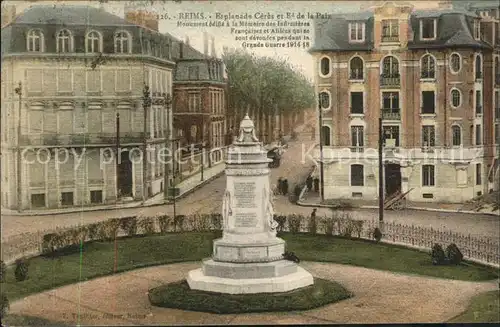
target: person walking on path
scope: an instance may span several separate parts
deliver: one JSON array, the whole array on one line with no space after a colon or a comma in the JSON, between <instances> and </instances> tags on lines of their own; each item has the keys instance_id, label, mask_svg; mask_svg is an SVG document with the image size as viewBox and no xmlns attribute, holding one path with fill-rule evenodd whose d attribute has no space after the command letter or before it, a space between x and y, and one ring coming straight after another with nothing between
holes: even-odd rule
<instances>
[{"instance_id":1,"label":"person walking on path","mask_svg":"<svg viewBox=\"0 0 500 327\"><path fill-rule=\"evenodd\" d=\"M311 191L313 186L313 178L310 176L308 176L306 180L306 184L308 191Z\"/></svg>"},{"instance_id":2,"label":"person walking on path","mask_svg":"<svg viewBox=\"0 0 500 327\"><path fill-rule=\"evenodd\" d=\"M281 177L278 178L277 186L278 194L283 194L283 178Z\"/></svg>"},{"instance_id":3,"label":"person walking on path","mask_svg":"<svg viewBox=\"0 0 500 327\"><path fill-rule=\"evenodd\" d=\"M317 210L318 209L314 208L311 214L311 219L315 219L316 218L316 214Z\"/></svg>"},{"instance_id":4,"label":"person walking on path","mask_svg":"<svg viewBox=\"0 0 500 327\"><path fill-rule=\"evenodd\" d=\"M319 178L315 177L317 178L314 178L314 190L315 192L319 192Z\"/></svg>"},{"instance_id":5,"label":"person walking on path","mask_svg":"<svg viewBox=\"0 0 500 327\"><path fill-rule=\"evenodd\" d=\"M288 181L286 178L283 182L282 189L283 195L285 195L285 197L288 193L288 189L289 185L288 186Z\"/></svg>"}]
</instances>

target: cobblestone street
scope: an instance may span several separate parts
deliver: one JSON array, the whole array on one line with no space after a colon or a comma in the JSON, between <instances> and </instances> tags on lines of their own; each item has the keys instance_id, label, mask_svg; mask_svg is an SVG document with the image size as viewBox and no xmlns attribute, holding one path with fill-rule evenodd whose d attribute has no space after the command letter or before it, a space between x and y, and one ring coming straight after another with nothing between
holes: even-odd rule
<instances>
[{"instance_id":1,"label":"cobblestone street","mask_svg":"<svg viewBox=\"0 0 500 327\"><path fill-rule=\"evenodd\" d=\"M112 218L122 217L140 214L153 215L160 212L169 214L173 214L173 205L163 205L143 208L131 208L115 210L61 214L50 216L2 216L2 240L11 236L23 233L81 224L87 224ZM498 237L500 233L500 218L491 215L419 211L409 210L401 211L386 211L384 219L388 222L393 221L410 225L445 229L466 234ZM302 150L307 151L312 144L310 135L304 135L302 140L290 143L282 158L280 167L271 169L271 184L275 185L279 177L288 178L291 192L297 182L304 179L314 162L307 160L302 161ZM220 212L222 199L226 181L225 176L221 176L180 200L176 204L176 214L184 214ZM282 214L299 214L310 215L312 208L292 205L286 196L275 196L275 212ZM353 219L378 220L378 210L360 210L351 211ZM318 215L328 215L331 210L323 208L318 208Z\"/></svg>"}]
</instances>

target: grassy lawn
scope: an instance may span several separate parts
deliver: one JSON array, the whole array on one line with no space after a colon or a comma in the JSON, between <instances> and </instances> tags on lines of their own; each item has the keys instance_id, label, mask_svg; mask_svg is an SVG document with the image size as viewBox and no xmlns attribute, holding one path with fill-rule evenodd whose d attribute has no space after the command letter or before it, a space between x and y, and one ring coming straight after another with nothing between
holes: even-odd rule
<instances>
[{"instance_id":1,"label":"grassy lawn","mask_svg":"<svg viewBox=\"0 0 500 327\"><path fill-rule=\"evenodd\" d=\"M29 316L15 315L8 315L3 319L2 323L6 326L40 326L63 327L68 327L70 326L48 320L41 318Z\"/></svg>"},{"instance_id":2,"label":"grassy lawn","mask_svg":"<svg viewBox=\"0 0 500 327\"><path fill-rule=\"evenodd\" d=\"M448 322L455 323L491 323L500 322L500 290L497 290L477 295L473 299L472 297L471 303L466 311Z\"/></svg>"},{"instance_id":3,"label":"grassy lawn","mask_svg":"<svg viewBox=\"0 0 500 327\"><path fill-rule=\"evenodd\" d=\"M287 250L295 253L301 260L330 262L405 273L410 273L443 278L478 281L498 278L498 272L493 269L470 264L455 266L432 266L429 254L390 245L377 244L361 240L351 240L321 235L291 234L281 235L287 242ZM12 266L8 267L6 281L2 286L10 302L17 300L31 294L73 283L114 273L115 250L113 242L92 242L84 245L82 255L78 252L51 258L36 257L29 260L29 279L22 282L15 282ZM212 252L212 241L220 236L220 232L212 232L200 233L191 232L187 233L174 233L145 237L125 238L117 240L117 272L143 267L186 261L197 261L210 256Z\"/></svg>"},{"instance_id":4,"label":"grassy lawn","mask_svg":"<svg viewBox=\"0 0 500 327\"><path fill-rule=\"evenodd\" d=\"M170 283L150 290L149 297L151 304L161 307L171 308L194 311L208 312L220 314L229 314L259 312L301 311L319 307L346 299L352 296L345 288L336 282L315 278L313 285L300 289L284 293L272 294L224 294L195 290L191 290L188 284L185 280L180 282Z\"/></svg>"}]
</instances>

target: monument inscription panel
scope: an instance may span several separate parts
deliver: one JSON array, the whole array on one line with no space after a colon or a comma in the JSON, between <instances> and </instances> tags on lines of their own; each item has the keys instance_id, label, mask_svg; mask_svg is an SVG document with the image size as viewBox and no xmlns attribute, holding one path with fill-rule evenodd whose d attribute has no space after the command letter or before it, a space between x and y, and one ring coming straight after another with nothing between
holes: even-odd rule
<instances>
[{"instance_id":1,"label":"monument inscription panel","mask_svg":"<svg viewBox=\"0 0 500 327\"><path fill-rule=\"evenodd\" d=\"M236 200L236 208L257 208L256 193L256 182L234 182L234 196Z\"/></svg>"},{"instance_id":2,"label":"monument inscription panel","mask_svg":"<svg viewBox=\"0 0 500 327\"><path fill-rule=\"evenodd\" d=\"M240 227L245 228L252 227L256 227L258 222L257 220L257 216L255 212L239 212L234 215L235 223L235 227Z\"/></svg>"}]
</instances>

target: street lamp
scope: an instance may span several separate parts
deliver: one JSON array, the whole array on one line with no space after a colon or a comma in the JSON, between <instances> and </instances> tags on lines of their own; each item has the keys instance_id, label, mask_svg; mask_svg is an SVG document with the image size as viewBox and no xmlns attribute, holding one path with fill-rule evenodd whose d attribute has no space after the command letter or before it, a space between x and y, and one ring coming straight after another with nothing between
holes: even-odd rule
<instances>
[{"instance_id":1,"label":"street lamp","mask_svg":"<svg viewBox=\"0 0 500 327\"><path fill-rule=\"evenodd\" d=\"M150 96L150 91L149 86L145 84L143 91L143 117L144 121L143 128L143 164L142 162L143 168L143 191L142 193L143 201L143 205L147 197L147 172L148 160L147 156L148 122L148 112L150 107L152 103L152 100Z\"/></svg>"},{"instance_id":2,"label":"street lamp","mask_svg":"<svg viewBox=\"0 0 500 327\"><path fill-rule=\"evenodd\" d=\"M324 171L323 160L324 162L323 155L323 144L322 121L323 115L322 117L323 106L321 94L318 94L318 100L319 122L319 135L320 157L320 194L321 202L325 201L324 200Z\"/></svg>"},{"instance_id":3,"label":"street lamp","mask_svg":"<svg viewBox=\"0 0 500 327\"><path fill-rule=\"evenodd\" d=\"M384 197L383 180L384 176L383 167L384 169L383 160L384 135L382 126L383 120L381 116L379 119L379 141L378 148L379 170L379 220L380 228L382 228L383 219L384 213Z\"/></svg>"},{"instance_id":4,"label":"street lamp","mask_svg":"<svg viewBox=\"0 0 500 327\"><path fill-rule=\"evenodd\" d=\"M22 212L22 191L21 180L22 182L21 173L22 168L21 145L21 136L22 138L21 130L21 124L22 90L22 84L23 83L19 82L18 87L15 88L15 92L19 97L18 109L17 144L17 208L18 212Z\"/></svg>"},{"instance_id":5,"label":"street lamp","mask_svg":"<svg viewBox=\"0 0 500 327\"><path fill-rule=\"evenodd\" d=\"M171 131L170 126L170 114L173 100L170 94L166 94L163 101L165 106L167 118L167 125L165 139L165 148L169 151L169 156L168 161L164 161L164 199L166 203L168 200L168 193L170 188L169 177L169 162L173 159L173 155L170 146Z\"/></svg>"}]
</instances>

